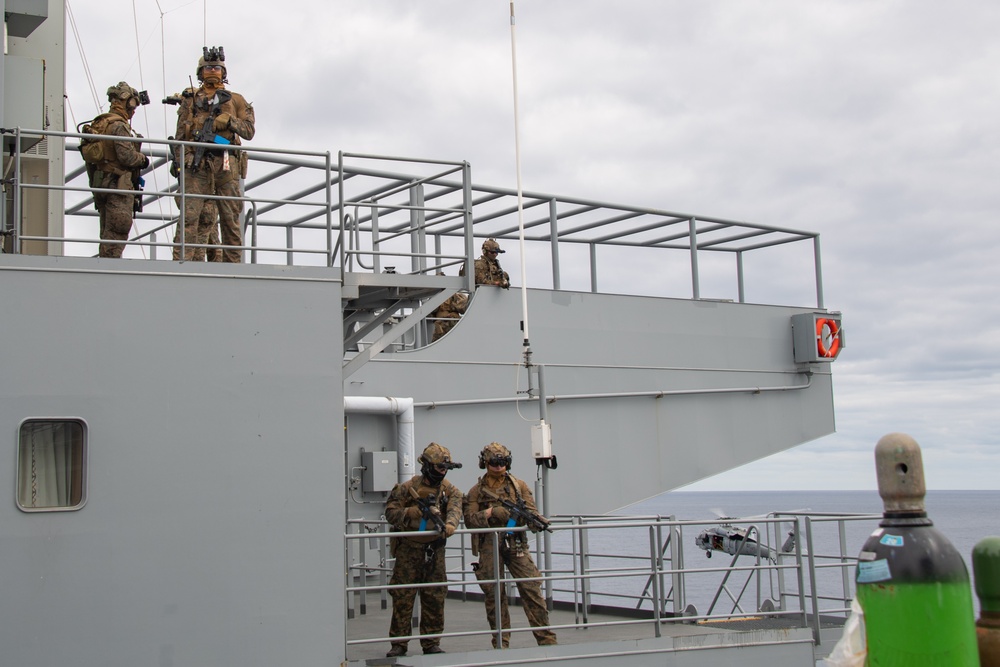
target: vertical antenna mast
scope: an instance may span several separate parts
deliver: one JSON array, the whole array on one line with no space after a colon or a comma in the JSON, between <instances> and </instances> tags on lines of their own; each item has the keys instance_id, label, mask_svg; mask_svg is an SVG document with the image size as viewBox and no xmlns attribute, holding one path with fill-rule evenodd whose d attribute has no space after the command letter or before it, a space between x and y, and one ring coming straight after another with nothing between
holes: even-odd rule
<instances>
[{"instance_id":1,"label":"vertical antenna mast","mask_svg":"<svg viewBox=\"0 0 1000 667\"><path fill-rule=\"evenodd\" d=\"M529 327L528 320L526 282L526 265L523 216L523 200L521 174L520 143L519 136L519 118L517 72L515 28L516 24L515 17L514 0L510 0L510 24L512 65L514 124L517 203L521 280L522 311L523 327L523 343L526 365L530 365Z\"/></svg>"}]
</instances>

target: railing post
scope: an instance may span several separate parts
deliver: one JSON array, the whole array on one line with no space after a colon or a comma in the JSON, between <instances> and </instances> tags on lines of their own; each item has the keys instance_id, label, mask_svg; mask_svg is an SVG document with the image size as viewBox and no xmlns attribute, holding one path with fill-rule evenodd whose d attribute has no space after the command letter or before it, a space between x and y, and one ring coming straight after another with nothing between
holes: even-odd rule
<instances>
[{"instance_id":1,"label":"railing post","mask_svg":"<svg viewBox=\"0 0 1000 667\"><path fill-rule=\"evenodd\" d=\"M188 169L186 165L185 150L184 146L178 146L179 163L178 192L180 199L179 204L178 227L176 236L179 240L180 248L171 248L171 256L176 250L179 259L183 260L185 253L185 236L186 216L185 216L187 197L186 189L185 185L186 181L186 173ZM172 144L169 150L173 150Z\"/></svg>"},{"instance_id":2,"label":"railing post","mask_svg":"<svg viewBox=\"0 0 1000 667\"><path fill-rule=\"evenodd\" d=\"M409 203L413 208L410 212L410 240L411 250L414 254L411 258L411 273L418 274L423 274L426 267L426 259L423 255L426 251L426 233L424 228L425 212L423 208L425 204L423 183L417 183L409 188Z\"/></svg>"},{"instance_id":3,"label":"railing post","mask_svg":"<svg viewBox=\"0 0 1000 667\"><path fill-rule=\"evenodd\" d=\"M691 264L692 286L692 298L696 300L700 298L700 278L698 262L698 244L696 219L693 217L689 219L689 237Z\"/></svg>"},{"instance_id":4,"label":"railing post","mask_svg":"<svg viewBox=\"0 0 1000 667\"><path fill-rule=\"evenodd\" d=\"M597 282L596 251L596 243L589 243L590 257L591 281L591 291L596 294L598 290Z\"/></svg>"},{"instance_id":5,"label":"railing post","mask_svg":"<svg viewBox=\"0 0 1000 667\"><path fill-rule=\"evenodd\" d=\"M744 267L743 256L743 251L736 251L738 287L738 303L745 303Z\"/></svg>"},{"instance_id":6,"label":"railing post","mask_svg":"<svg viewBox=\"0 0 1000 667\"><path fill-rule=\"evenodd\" d=\"M581 563L581 575L586 575L590 572L589 545L589 536L587 527L584 525L581 529L580 533ZM588 623L591 604L589 579L584 576L581 580L581 590L583 615L584 623Z\"/></svg>"},{"instance_id":7,"label":"railing post","mask_svg":"<svg viewBox=\"0 0 1000 667\"><path fill-rule=\"evenodd\" d=\"M338 227L341 241L337 244L339 248L339 253L341 280L343 282L347 270L345 261L346 251L345 247L346 243L344 216L344 203L345 199L344 184L344 155L343 151L338 151L338 197L339 197L337 209L338 221Z\"/></svg>"},{"instance_id":8,"label":"railing post","mask_svg":"<svg viewBox=\"0 0 1000 667\"><path fill-rule=\"evenodd\" d=\"M810 593L813 617L812 622L814 640L818 646L821 640L820 633L820 620L816 573L815 559L814 555L815 551L813 541L811 517L806 517L807 550L809 563Z\"/></svg>"},{"instance_id":9,"label":"railing post","mask_svg":"<svg viewBox=\"0 0 1000 667\"><path fill-rule=\"evenodd\" d=\"M820 244L820 238L818 234L814 238L814 255L816 279L817 301L817 308L825 308L822 272L822 266Z\"/></svg>"},{"instance_id":10,"label":"railing post","mask_svg":"<svg viewBox=\"0 0 1000 667\"><path fill-rule=\"evenodd\" d=\"M671 564L674 571L672 574L672 584L674 592L674 605L673 610L676 616L682 615L686 607L686 591L684 585L684 580L680 571L684 569L683 551L681 547L683 538L683 526L677 526L671 529L672 538L670 542Z\"/></svg>"},{"instance_id":11,"label":"railing post","mask_svg":"<svg viewBox=\"0 0 1000 667\"><path fill-rule=\"evenodd\" d=\"M550 248L552 261L552 272L553 290L561 290L561 280L560 276L561 272L559 260L559 246L558 217L557 201L554 197L549 203Z\"/></svg>"},{"instance_id":12,"label":"railing post","mask_svg":"<svg viewBox=\"0 0 1000 667\"><path fill-rule=\"evenodd\" d=\"M572 523L574 527L572 534L572 550L571 555L572 559L573 579L573 591L574 623L579 624L581 616L581 609L583 605L583 601L580 586L583 579L579 578L583 571L583 565L578 556L582 557L582 551L580 547L580 538L581 532L580 527L583 520L578 516L572 517Z\"/></svg>"},{"instance_id":13,"label":"railing post","mask_svg":"<svg viewBox=\"0 0 1000 667\"><path fill-rule=\"evenodd\" d=\"M659 556L658 542L654 526L649 526L649 539L652 589L652 600L654 624L654 634L658 639L661 635L661 618L660 607L661 603L660 580L660 574L658 564L658 554Z\"/></svg>"},{"instance_id":14,"label":"railing post","mask_svg":"<svg viewBox=\"0 0 1000 667\"><path fill-rule=\"evenodd\" d=\"M472 201L471 167L468 162L463 162L462 167L463 189L463 208L465 247L465 265L466 290L472 295L475 290L474 250Z\"/></svg>"},{"instance_id":15,"label":"railing post","mask_svg":"<svg viewBox=\"0 0 1000 667\"><path fill-rule=\"evenodd\" d=\"M333 266L332 214L333 210L331 179L333 171L331 155L328 150L325 155L325 159L326 179L325 184L326 206L325 214L326 222L327 248L327 266Z\"/></svg>"}]
</instances>

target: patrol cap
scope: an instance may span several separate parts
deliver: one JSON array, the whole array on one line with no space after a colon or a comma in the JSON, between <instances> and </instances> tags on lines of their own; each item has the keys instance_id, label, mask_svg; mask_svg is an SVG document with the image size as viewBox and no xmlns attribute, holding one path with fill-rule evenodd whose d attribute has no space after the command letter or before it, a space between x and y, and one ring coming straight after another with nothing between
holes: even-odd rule
<instances>
[{"instance_id":1,"label":"patrol cap","mask_svg":"<svg viewBox=\"0 0 1000 667\"><path fill-rule=\"evenodd\" d=\"M510 450L500 443L496 442L492 442L484 447L479 456L479 467L484 470L488 465L501 466L506 467L509 471L512 461L512 456Z\"/></svg>"},{"instance_id":2,"label":"patrol cap","mask_svg":"<svg viewBox=\"0 0 1000 667\"><path fill-rule=\"evenodd\" d=\"M493 238L488 238L483 244L482 248L483 252L488 252L505 253L505 251L501 249L497 241Z\"/></svg>"}]
</instances>

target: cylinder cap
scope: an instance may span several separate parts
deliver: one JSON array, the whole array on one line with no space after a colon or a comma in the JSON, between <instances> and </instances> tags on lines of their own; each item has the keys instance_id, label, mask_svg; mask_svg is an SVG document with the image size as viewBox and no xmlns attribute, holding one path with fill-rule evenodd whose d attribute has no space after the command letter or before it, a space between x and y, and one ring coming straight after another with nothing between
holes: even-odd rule
<instances>
[{"instance_id":1,"label":"cylinder cap","mask_svg":"<svg viewBox=\"0 0 1000 667\"><path fill-rule=\"evenodd\" d=\"M972 553L972 561L975 580L975 591L980 601L981 611L1000 612L1000 536L991 536L982 539L974 547Z\"/></svg>"},{"instance_id":2,"label":"cylinder cap","mask_svg":"<svg viewBox=\"0 0 1000 667\"><path fill-rule=\"evenodd\" d=\"M901 433L891 433L878 440L875 450L877 481L885 512L900 513L925 512L924 500L926 488L920 447L911 436Z\"/></svg>"}]
</instances>

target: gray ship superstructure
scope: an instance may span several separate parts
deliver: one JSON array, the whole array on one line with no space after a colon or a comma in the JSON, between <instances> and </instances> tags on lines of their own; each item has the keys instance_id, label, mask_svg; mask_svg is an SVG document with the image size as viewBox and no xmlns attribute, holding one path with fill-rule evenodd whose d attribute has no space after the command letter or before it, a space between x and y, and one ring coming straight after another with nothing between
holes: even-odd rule
<instances>
[{"instance_id":1,"label":"gray ship superstructure","mask_svg":"<svg viewBox=\"0 0 1000 667\"><path fill-rule=\"evenodd\" d=\"M824 642L823 616L843 619L851 595L846 579L836 603L820 608L806 574L812 561L802 539L773 559L739 553L714 571L757 578L756 600L727 609L698 607L685 599L684 550L692 552L697 528L673 517L612 518L595 516L835 432L831 368L844 343L840 315L824 305L818 234L778 227L539 193L513 191L476 185L467 163L247 147L253 167L246 185L244 264L171 262L177 183L166 176L168 141L146 139L163 190L147 189L124 259L97 259L97 219L72 133L45 129L28 108L3 119L7 199L0 269L4 374L0 412L8 455L0 484L0 559L8 569L1 648L10 665L372 664L388 645L378 633L390 567L382 505L393 484L415 473L415 453L432 440L446 445L466 466L448 477L465 490L475 481L475 454L492 440L513 450L515 473L532 482L556 533L536 542L549 600L557 613L561 643L555 647L518 646L502 656L504 663L629 664L811 664ZM470 569L467 530L450 541L449 571L459 631L448 655L399 659L413 665L494 664L484 617ZM591 567L588 534L636 531L653 546L639 549L640 573ZM497 238L516 287L475 286L470 268L484 239ZM593 601L601 578L646 577L628 615L598 623L596 613L622 611ZM433 309L460 289L471 295L466 313L447 335L432 343ZM4 56L7 100L32 77L30 39ZM775 554L786 532L803 530L803 516L765 518L752 533ZM759 288L750 278L792 246L800 252L786 274ZM34 2L10 12L7 25L31 36ZM629 294L636 275L652 275L660 293ZM800 300L798 305L765 304L767 291ZM528 288L521 291L518 260L524 255Z\"/></svg>"}]
</instances>

